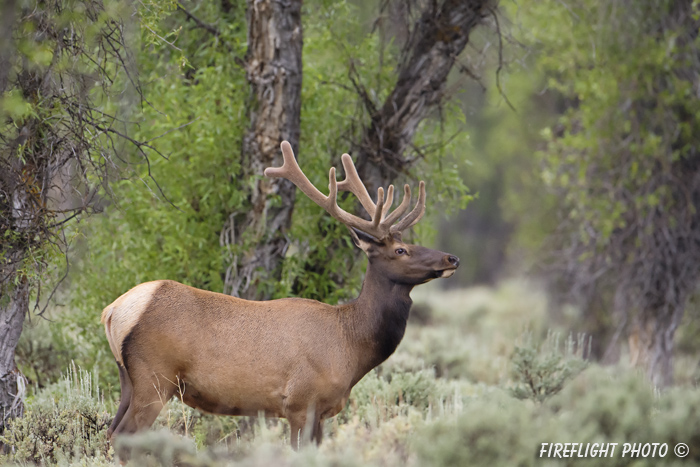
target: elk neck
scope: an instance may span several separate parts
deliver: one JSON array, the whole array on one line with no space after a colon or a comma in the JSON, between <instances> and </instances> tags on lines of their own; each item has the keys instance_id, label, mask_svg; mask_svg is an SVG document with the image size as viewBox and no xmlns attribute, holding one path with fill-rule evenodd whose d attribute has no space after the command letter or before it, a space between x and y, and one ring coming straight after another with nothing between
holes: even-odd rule
<instances>
[{"instance_id":1,"label":"elk neck","mask_svg":"<svg viewBox=\"0 0 700 467\"><path fill-rule=\"evenodd\" d=\"M395 282L381 274L369 262L360 295L356 300L340 306L340 312L341 322L350 347L356 350L357 360L356 364L357 380L361 379L365 374L388 358L396 349L404 335L412 302L409 294L414 286Z\"/></svg>"}]
</instances>

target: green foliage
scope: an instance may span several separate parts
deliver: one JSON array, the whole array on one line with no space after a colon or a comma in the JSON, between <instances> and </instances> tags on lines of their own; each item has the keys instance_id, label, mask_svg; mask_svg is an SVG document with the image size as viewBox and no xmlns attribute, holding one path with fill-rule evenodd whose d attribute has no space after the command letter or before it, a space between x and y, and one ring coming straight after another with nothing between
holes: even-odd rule
<instances>
[{"instance_id":1,"label":"green foliage","mask_svg":"<svg viewBox=\"0 0 700 467\"><path fill-rule=\"evenodd\" d=\"M15 352L15 357L18 367L29 380L30 384L43 387L59 379L62 371L70 365L72 360L76 359L82 362L85 355L78 355L76 352L74 339L64 334L65 327L57 324L52 326L50 322L40 318L33 318L24 323L23 331Z\"/></svg>"},{"instance_id":2,"label":"green foliage","mask_svg":"<svg viewBox=\"0 0 700 467\"><path fill-rule=\"evenodd\" d=\"M672 2L642 2L617 9L615 3L579 2L573 12L557 2L535 3L532 18L557 27L549 28L530 28L528 38L543 49L539 63L549 75L548 85L566 98L576 101L560 119L561 128L544 130L549 147L543 155L548 163L543 176L547 184L567 190L566 201L572 204L571 217L586 226L590 225L603 236L598 241L607 242L613 230L629 221L622 215L629 209L640 210L639 217L645 217L643 213L674 201L663 185L650 192L645 188L652 175L662 167L657 164L663 161L667 171L669 163L694 153L693 136L699 128L697 119L687 117L698 114L700 104L697 99L690 99L691 85L682 70L690 66L686 54L695 44L684 41L681 25L663 26L664 21L672 25ZM623 201L617 194L618 184L639 196ZM609 171L616 184L610 186L609 177L590 177L592 171L599 173ZM565 29L571 34L559 34Z\"/></svg>"},{"instance_id":3,"label":"green foliage","mask_svg":"<svg viewBox=\"0 0 700 467\"><path fill-rule=\"evenodd\" d=\"M302 93L301 137L299 158L305 172L317 187L327 186L329 166L339 166L340 156L361 138L363 128L370 123L370 116L359 100L352 81L365 87L374 105L380 108L396 81L396 69L401 53L393 42L385 43L377 32L368 32L366 24L358 19L365 13L350 2L305 2L304 35L304 77ZM364 258L356 265L353 252L355 248L345 228L305 196L297 196L291 236L298 241L285 261L283 278L277 293L278 297L293 295L334 303L354 297L359 292L360 270L365 264ZM415 171L428 184L430 208L427 213L464 208L470 198L459 172L466 161L461 151L466 135L458 107L447 105L442 121L425 120L413 139L417 148L438 148L416 166ZM431 228L431 219L427 219L417 226L418 237L427 240L435 233ZM352 196L341 196L340 206L351 211L356 204ZM413 179L399 178L397 185L415 183ZM345 287L336 286L341 280Z\"/></svg>"},{"instance_id":4,"label":"green foliage","mask_svg":"<svg viewBox=\"0 0 700 467\"><path fill-rule=\"evenodd\" d=\"M121 112L132 101L128 97L136 88L127 80L114 87L116 78L129 66L125 48L129 39L125 20L130 12L130 4L121 0L58 0L44 1L23 0L4 4L3 15L15 18L5 24L3 48L2 92L0 96L0 170L3 174L0 194L0 265L4 269L0 285L5 293L20 281L27 280L38 302L47 297L40 292L53 286L65 270L65 255L74 238L65 225L90 213L89 203L99 184L116 166L111 129L120 122Z\"/></svg>"},{"instance_id":5,"label":"green foliage","mask_svg":"<svg viewBox=\"0 0 700 467\"><path fill-rule=\"evenodd\" d=\"M377 423L394 417L411 406L424 410L430 406L438 403L447 395L445 386L438 383L433 370L422 370L411 372L398 371L380 376L374 369L356 385L348 402L349 409L342 417L350 418L356 416L371 423Z\"/></svg>"},{"instance_id":6,"label":"green foliage","mask_svg":"<svg viewBox=\"0 0 700 467\"><path fill-rule=\"evenodd\" d=\"M684 5L669 1L641 1L623 5L617 2L578 1L569 6L555 1L527 3L530 14L522 16L524 41L539 49L537 63L546 74L548 89L557 93L566 110L555 124L541 131L547 146L539 154L543 162L542 180L559 196L565 223L575 234L582 249L574 252L582 263L600 253L602 263L624 270L624 265L634 265L629 276L644 269L638 266L645 257L659 256L665 242L653 238L657 231L648 224L667 225L679 239L684 237L681 227L695 211L692 206L685 207L685 194L678 194L678 186L694 189L682 175L692 173L698 148L696 135L700 129L700 100L692 97L693 82L689 77L699 65L693 51L698 47L693 25L686 20ZM669 219L658 213L664 210L669 212Z\"/></svg>"},{"instance_id":7,"label":"green foliage","mask_svg":"<svg viewBox=\"0 0 700 467\"><path fill-rule=\"evenodd\" d=\"M466 405L464 414L441 419L424 427L413 442L421 463L425 465L446 466L466 465L475 466L487 466L502 465L523 466L534 465L533 451L536 446L530 434L540 427L534 423L532 407L508 399L502 394L495 393L471 401Z\"/></svg>"},{"instance_id":8,"label":"green foliage","mask_svg":"<svg viewBox=\"0 0 700 467\"><path fill-rule=\"evenodd\" d=\"M524 346L516 346L512 357L514 386L510 390L511 394L518 399L529 399L541 403L561 391L565 383L579 374L587 366L587 362L582 359L584 338L580 335L576 347L572 335L566 340L564 352L560 351L558 335L550 333L545 343L539 348L533 345L530 337Z\"/></svg>"},{"instance_id":9,"label":"green foliage","mask_svg":"<svg viewBox=\"0 0 700 467\"><path fill-rule=\"evenodd\" d=\"M246 43L243 7L226 13L217 5L203 5L193 12L222 32L217 38L201 28L180 28L186 17L180 12L161 11L159 24L146 4L141 11L149 20L142 25L144 42L150 44L140 55L141 80L151 106L146 106L134 136L147 140L162 135L157 141L159 150L169 159L156 158L138 174L143 182L121 181L112 188L118 204L107 206L104 215L84 229L88 248L75 288L73 305L93 313L140 281L169 278L210 290L223 290L224 257L231 253L219 246L219 234L230 215L245 208L244 185L255 181L238 179L242 133L245 128L247 85L243 71L230 56L244 56ZM338 164L339 156L349 148L348 140L356 139L368 118L352 88L350 77L368 85L379 106L393 86L398 52L393 44L383 44L377 34L368 33L360 22L352 19L356 8L347 2L320 2L305 5L303 108L299 159L310 179L319 187L325 186L329 166ZM290 237L293 242L285 262L282 280L269 284L276 297L295 295L334 303L357 294L360 285L359 264L353 264L353 246L346 229L306 197L298 195ZM463 206L469 198L459 176L458 137L434 156L438 167L420 167L431 186L442 186L431 200L432 206ZM428 121L416 137L421 144L436 145L444 136ZM153 36L155 31L168 40L177 37L177 48ZM355 204L351 196L340 203L349 209ZM448 132L456 132L459 126L447 125ZM181 55L187 56L187 65L181 66ZM341 278L346 287L336 286ZM164 33L172 29L174 37ZM85 326L87 319L77 318Z\"/></svg>"},{"instance_id":10,"label":"green foliage","mask_svg":"<svg viewBox=\"0 0 700 467\"><path fill-rule=\"evenodd\" d=\"M505 12L514 4L501 2L500 7L509 21L501 23L503 37L496 36L496 31L483 30L470 38L470 47L476 50L484 49L479 58L484 64L472 65L481 82L466 80L453 102L461 107L458 115L450 115L449 122L463 122L466 135L454 139L459 146L454 152L469 161L457 164L462 182L470 188L478 200L442 223L440 230L440 248L470 261L463 261L456 273L452 283L472 284L493 283L505 274L528 269L541 259L538 255L543 239L555 227L552 209L558 200L544 188L540 175L541 165L533 155L541 146L540 129L554 121L555 103L550 94L541 92L545 79L532 56L518 46L504 46L512 36L516 37L521 20L517 13ZM504 40L501 62L497 53L487 53L498 40Z\"/></svg>"},{"instance_id":11,"label":"green foliage","mask_svg":"<svg viewBox=\"0 0 700 467\"><path fill-rule=\"evenodd\" d=\"M73 458L102 458L110 456L110 448L107 441L106 432L111 420L111 413L115 408L105 404L99 387L97 374L78 369L74 365L69 367L64 377L44 390L28 401L28 408L23 417L12 420L9 426L0 437L0 441L10 447L10 453L4 460L8 461L52 464L69 461Z\"/></svg>"},{"instance_id":12,"label":"green foliage","mask_svg":"<svg viewBox=\"0 0 700 467\"><path fill-rule=\"evenodd\" d=\"M615 327L640 339L638 362L659 385L671 384L672 337L700 277L700 249L696 240L700 163L700 101L697 97L698 55L698 20L692 16L697 3L643 0L634 2L581 0L569 2L529 1L509 10L522 21L520 39L535 51L535 63L544 76L544 89L556 105L557 119L541 131L543 142L538 153L541 181L556 197L557 229L551 229L546 249L552 253L546 266L556 287L574 292L565 298L580 302L587 332L597 334L596 356L601 357L606 345L612 341L611 351L618 343ZM649 356L656 351L664 355L660 358ZM669 344L658 344L668 338Z\"/></svg>"},{"instance_id":13,"label":"green foliage","mask_svg":"<svg viewBox=\"0 0 700 467\"><path fill-rule=\"evenodd\" d=\"M109 303L138 283L158 279L173 279L201 288L222 291L223 251L219 244L219 234L229 213L241 206L242 201L237 179L241 130L246 123L244 114L246 86L243 74L231 56L244 53L245 30L241 5L224 15L217 4L204 4L196 13L213 17L223 15L228 19L219 25L220 37L196 28L183 29L177 37L177 49L163 40L152 37L155 30L162 37L177 24L175 16L157 16L146 3L140 11L150 19L141 25L144 41L150 45L138 55L139 70L144 94L150 100L134 118L138 123L131 128L133 138L144 140L156 139L158 149L166 158L153 153L150 163L136 166L136 178L116 181L110 185L113 203L105 203L104 213L78 229L84 240L75 250L82 254L70 282L70 312L56 316L63 331L74 338L74 351L87 357L80 363L88 367L95 365L116 385L116 372L99 319L99 313ZM189 63L183 69L181 53L188 57ZM153 23L158 18L158 29Z\"/></svg>"},{"instance_id":14,"label":"green foliage","mask_svg":"<svg viewBox=\"0 0 700 467\"><path fill-rule=\"evenodd\" d=\"M181 70L179 56L170 45L162 41L154 43L142 52L139 63L142 83L151 105L144 107L141 121L134 131L134 137L146 140L158 137L158 149L169 158L155 156L149 165L141 165L138 181L124 180L113 184L112 189L116 203L105 207L105 214L92 222L84 233L88 239L88 255L84 258L74 303L94 313L136 284L147 280L171 278L206 289L222 290L222 251L219 245L219 234L227 215L241 204L240 194L236 189L241 129L244 124L245 81L228 48L234 46L234 54L242 54L243 26L234 19L240 11L230 12L230 20L220 26L221 36L218 40L202 29L186 29L178 37L179 49L188 54L190 66ZM198 14L218 15L217 6L207 5ZM152 34L144 24L144 35Z\"/></svg>"}]
</instances>

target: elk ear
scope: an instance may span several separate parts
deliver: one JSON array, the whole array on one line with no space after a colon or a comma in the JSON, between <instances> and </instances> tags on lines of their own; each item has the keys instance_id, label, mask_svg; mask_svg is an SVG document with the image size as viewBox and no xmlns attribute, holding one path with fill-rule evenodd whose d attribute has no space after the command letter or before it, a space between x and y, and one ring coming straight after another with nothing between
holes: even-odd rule
<instances>
[{"instance_id":1,"label":"elk ear","mask_svg":"<svg viewBox=\"0 0 700 467\"><path fill-rule=\"evenodd\" d=\"M369 249L373 246L378 246L383 245L381 241L375 237L371 235L354 228L353 226L349 228L353 241L357 247L368 253Z\"/></svg>"}]
</instances>

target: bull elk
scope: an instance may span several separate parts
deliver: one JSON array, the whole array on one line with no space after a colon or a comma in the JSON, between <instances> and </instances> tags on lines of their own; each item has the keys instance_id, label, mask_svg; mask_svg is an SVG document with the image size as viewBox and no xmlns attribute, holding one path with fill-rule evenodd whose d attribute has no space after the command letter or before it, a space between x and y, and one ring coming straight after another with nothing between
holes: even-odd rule
<instances>
[{"instance_id":1,"label":"bull elk","mask_svg":"<svg viewBox=\"0 0 700 467\"><path fill-rule=\"evenodd\" d=\"M375 204L362 183L349 155L341 156L347 179L336 182L335 168L329 169L330 193L327 197L313 186L297 164L290 145L286 141L281 144L284 162L282 167L265 169L265 176L286 178L333 217L347 226L355 244L367 254L369 262L359 298L348 303L334 306L307 299L289 298L266 301L251 301L195 288L165 279L137 285L104 309L102 317L109 345L118 365L121 389L121 402L108 432L110 439L122 433L133 433L150 427L166 403L177 393L187 405L206 412L229 415L258 415L286 418L291 426L291 446L298 448L303 428L308 426L311 433L303 433L320 444L322 436L322 421L339 413L344 407L354 385L366 374L389 357L396 349L404 334L412 301L409 295L413 287L436 278L452 276L459 264L459 259L453 255L402 242L401 233L421 220L425 210L425 183L420 181L418 201L413 209L403 218L411 203L410 187L405 184L403 202L392 212L393 185L386 192L379 187ZM351 191L372 218L367 220L348 213L337 205L338 190Z\"/></svg>"}]
</instances>

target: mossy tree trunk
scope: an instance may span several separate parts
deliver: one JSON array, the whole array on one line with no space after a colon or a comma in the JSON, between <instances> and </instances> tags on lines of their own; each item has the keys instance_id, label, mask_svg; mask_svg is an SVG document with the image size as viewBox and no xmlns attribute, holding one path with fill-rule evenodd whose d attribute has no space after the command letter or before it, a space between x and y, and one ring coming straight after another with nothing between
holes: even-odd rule
<instances>
[{"instance_id":1,"label":"mossy tree trunk","mask_svg":"<svg viewBox=\"0 0 700 467\"><path fill-rule=\"evenodd\" d=\"M249 190L246 212L232 213L222 233L222 243L230 248L232 255L225 279L225 291L232 295L252 299L269 298L273 291L261 288L260 274L279 276L281 263L289 243L284 233L290 226L295 197L295 186L285 179L270 179L263 177L263 168L281 164L280 142L289 141L296 155L298 151L300 127L302 72L302 44L301 1L248 0L248 49L246 59L246 74L252 91L248 110L250 126L243 138L242 157L242 188Z\"/></svg>"}]
</instances>

